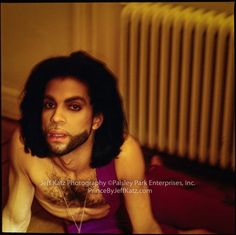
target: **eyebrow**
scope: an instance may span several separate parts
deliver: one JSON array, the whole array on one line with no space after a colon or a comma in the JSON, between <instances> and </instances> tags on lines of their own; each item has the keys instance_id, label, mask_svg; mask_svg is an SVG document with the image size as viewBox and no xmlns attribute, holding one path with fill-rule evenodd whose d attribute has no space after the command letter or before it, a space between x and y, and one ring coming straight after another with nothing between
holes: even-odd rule
<instances>
[{"instance_id":1,"label":"eyebrow","mask_svg":"<svg viewBox=\"0 0 236 235\"><path fill-rule=\"evenodd\" d=\"M86 101L83 97L79 96L74 96L70 97L64 100L66 101L63 102L68 103L75 101L79 101L85 104L86 104ZM49 99L55 101L54 97L53 97L50 95L46 95L45 94L44 99Z\"/></svg>"}]
</instances>

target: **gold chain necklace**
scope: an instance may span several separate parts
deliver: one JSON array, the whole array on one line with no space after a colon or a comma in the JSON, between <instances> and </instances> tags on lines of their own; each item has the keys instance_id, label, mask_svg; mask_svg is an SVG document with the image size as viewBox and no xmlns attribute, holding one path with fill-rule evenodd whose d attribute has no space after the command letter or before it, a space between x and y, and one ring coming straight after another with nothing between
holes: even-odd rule
<instances>
[{"instance_id":1,"label":"gold chain necklace","mask_svg":"<svg viewBox=\"0 0 236 235\"><path fill-rule=\"evenodd\" d=\"M61 195L65 203L66 207L67 214L69 214L69 215L72 219L74 223L79 234L81 233L82 223L83 223L83 219L85 211L86 202L89 188L87 189L84 202L83 205L83 207L79 209L81 210L82 209L82 214L81 217L79 227L78 224L77 225L76 221L73 215L70 210L72 208L70 208L66 199L64 193L63 189L62 189L60 184L56 184L60 187L58 187ZM52 162L53 170L53 175L56 175L55 170L53 163ZM81 212L77 213L80 214L80 213Z\"/></svg>"}]
</instances>

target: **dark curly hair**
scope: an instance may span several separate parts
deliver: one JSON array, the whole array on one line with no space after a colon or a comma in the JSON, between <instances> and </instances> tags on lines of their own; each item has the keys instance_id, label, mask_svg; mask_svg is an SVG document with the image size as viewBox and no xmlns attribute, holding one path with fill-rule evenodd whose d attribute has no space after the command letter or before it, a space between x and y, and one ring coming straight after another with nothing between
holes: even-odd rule
<instances>
[{"instance_id":1,"label":"dark curly hair","mask_svg":"<svg viewBox=\"0 0 236 235\"><path fill-rule=\"evenodd\" d=\"M43 99L46 86L49 81L57 77L71 76L83 82L88 87L88 91L94 115L101 113L105 116L101 127L95 131L93 150L92 153L91 167L96 167L106 165L120 153L120 148L123 143L127 129L127 124L123 110L122 101L118 91L116 79L112 72L108 69L104 63L94 58L85 52L79 51L70 54L69 56L62 56L49 58L44 60L36 65L31 72L23 90L21 104L20 103L21 116L20 120L21 134L24 144L25 152L32 154L42 158L50 156L50 151L47 146L45 138L43 134L41 117L43 106Z\"/></svg>"}]
</instances>

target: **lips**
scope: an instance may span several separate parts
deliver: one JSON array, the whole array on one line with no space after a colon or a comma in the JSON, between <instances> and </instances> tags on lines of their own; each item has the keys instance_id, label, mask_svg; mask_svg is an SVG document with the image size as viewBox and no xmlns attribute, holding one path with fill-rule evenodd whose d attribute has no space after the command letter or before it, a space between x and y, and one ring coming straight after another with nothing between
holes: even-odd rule
<instances>
[{"instance_id":1,"label":"lips","mask_svg":"<svg viewBox=\"0 0 236 235\"><path fill-rule=\"evenodd\" d=\"M65 138L69 135L65 132L61 131L49 131L47 135L47 139L51 142L61 142L65 140Z\"/></svg>"},{"instance_id":2,"label":"lips","mask_svg":"<svg viewBox=\"0 0 236 235\"><path fill-rule=\"evenodd\" d=\"M48 137L63 137L67 136L67 134L58 132L50 132L49 134L48 132Z\"/></svg>"}]
</instances>

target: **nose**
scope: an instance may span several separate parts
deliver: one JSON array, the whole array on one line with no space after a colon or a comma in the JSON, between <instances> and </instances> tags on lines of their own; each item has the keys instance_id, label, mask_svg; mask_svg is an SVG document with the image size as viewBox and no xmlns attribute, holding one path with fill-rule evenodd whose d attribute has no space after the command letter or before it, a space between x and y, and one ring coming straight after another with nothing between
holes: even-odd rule
<instances>
[{"instance_id":1,"label":"nose","mask_svg":"<svg viewBox=\"0 0 236 235\"><path fill-rule=\"evenodd\" d=\"M63 115L63 110L59 107L57 107L54 111L54 112L51 117L51 122L56 123L64 123L66 121L65 118L64 113Z\"/></svg>"}]
</instances>

